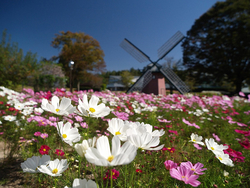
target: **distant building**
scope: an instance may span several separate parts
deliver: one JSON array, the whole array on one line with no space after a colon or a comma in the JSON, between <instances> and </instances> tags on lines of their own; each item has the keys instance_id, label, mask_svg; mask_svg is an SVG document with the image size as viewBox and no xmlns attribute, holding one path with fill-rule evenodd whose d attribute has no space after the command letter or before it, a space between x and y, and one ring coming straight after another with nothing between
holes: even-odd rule
<instances>
[{"instance_id":1,"label":"distant building","mask_svg":"<svg viewBox=\"0 0 250 188\"><path fill-rule=\"evenodd\" d=\"M122 82L121 76L118 76L112 75L109 77L108 86L107 84L107 89L109 89L111 91L125 91L125 87L123 83ZM132 80L133 83L136 82L139 77L140 76L134 76Z\"/></svg>"}]
</instances>

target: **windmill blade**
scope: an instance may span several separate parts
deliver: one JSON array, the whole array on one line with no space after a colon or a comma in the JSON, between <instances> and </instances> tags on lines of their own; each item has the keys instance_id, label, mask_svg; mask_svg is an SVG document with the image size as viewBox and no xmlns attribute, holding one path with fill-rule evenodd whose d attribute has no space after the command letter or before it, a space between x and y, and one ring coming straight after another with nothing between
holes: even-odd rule
<instances>
[{"instance_id":1,"label":"windmill blade","mask_svg":"<svg viewBox=\"0 0 250 188\"><path fill-rule=\"evenodd\" d=\"M190 91L189 87L171 70L173 69L167 68L161 68L160 71L170 82L170 83L174 85L177 90L182 94L184 94Z\"/></svg>"},{"instance_id":2,"label":"windmill blade","mask_svg":"<svg viewBox=\"0 0 250 188\"><path fill-rule=\"evenodd\" d=\"M160 60L168 54L175 46L179 44L184 37L184 35L179 31L177 32L164 44L158 49L158 57L159 57L158 61Z\"/></svg>"},{"instance_id":3,"label":"windmill blade","mask_svg":"<svg viewBox=\"0 0 250 188\"><path fill-rule=\"evenodd\" d=\"M121 42L120 46L131 55L138 61L141 63L144 62L151 61L149 57L133 44L128 40L126 38Z\"/></svg>"},{"instance_id":4,"label":"windmill blade","mask_svg":"<svg viewBox=\"0 0 250 188\"><path fill-rule=\"evenodd\" d=\"M151 69L149 69L133 84L127 91L127 93L134 92L132 91L137 91L141 92L144 87L152 80L152 76Z\"/></svg>"}]
</instances>

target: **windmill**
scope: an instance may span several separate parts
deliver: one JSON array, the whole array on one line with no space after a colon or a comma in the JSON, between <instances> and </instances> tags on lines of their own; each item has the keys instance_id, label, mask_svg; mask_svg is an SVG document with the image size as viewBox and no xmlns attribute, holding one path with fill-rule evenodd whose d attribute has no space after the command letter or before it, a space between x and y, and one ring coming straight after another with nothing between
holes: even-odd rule
<instances>
[{"instance_id":1,"label":"windmill","mask_svg":"<svg viewBox=\"0 0 250 188\"><path fill-rule=\"evenodd\" d=\"M150 61L151 63L147 65L146 69L136 82L127 90L127 93L131 92L136 91L147 93L161 94L165 95L166 88L165 85L165 78L182 94L186 93L190 91L189 87L174 73L171 68L163 68L162 65L158 64L158 61L164 58L174 47L180 43L185 36L179 31L173 35L169 40L158 49L158 55L159 59L154 62L143 52L133 44L126 38L121 42L120 46L126 51L132 55L135 59L141 63L144 62Z\"/></svg>"}]
</instances>

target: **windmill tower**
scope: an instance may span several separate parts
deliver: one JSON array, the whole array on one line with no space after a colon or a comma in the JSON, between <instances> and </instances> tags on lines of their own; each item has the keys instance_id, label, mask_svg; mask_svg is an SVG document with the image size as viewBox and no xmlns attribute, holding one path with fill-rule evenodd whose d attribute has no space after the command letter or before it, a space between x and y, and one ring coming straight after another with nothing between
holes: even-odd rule
<instances>
[{"instance_id":1,"label":"windmill tower","mask_svg":"<svg viewBox=\"0 0 250 188\"><path fill-rule=\"evenodd\" d=\"M139 79L127 90L127 93L131 92L136 91L147 93L153 93L157 95L159 94L166 95L165 78L182 94L189 92L190 90L188 86L169 68L163 68L162 65L158 64L158 61L164 58L175 46L179 44L184 37L182 33L178 31L177 33L172 36L169 40L158 49L158 55L159 59L154 62L143 52L128 40L126 38L121 42L120 46L134 57L139 63L150 61L151 63L147 65L146 69Z\"/></svg>"}]
</instances>

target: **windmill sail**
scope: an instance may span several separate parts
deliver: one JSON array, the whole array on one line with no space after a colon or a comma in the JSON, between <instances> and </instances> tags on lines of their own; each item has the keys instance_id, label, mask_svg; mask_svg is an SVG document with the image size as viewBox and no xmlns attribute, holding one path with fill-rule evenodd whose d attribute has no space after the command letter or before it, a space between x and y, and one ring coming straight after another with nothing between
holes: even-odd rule
<instances>
[{"instance_id":1,"label":"windmill sail","mask_svg":"<svg viewBox=\"0 0 250 188\"><path fill-rule=\"evenodd\" d=\"M160 71L170 82L170 83L174 85L177 90L182 94L184 94L190 91L189 87L171 70L173 69L167 68L161 68Z\"/></svg>"},{"instance_id":2,"label":"windmill sail","mask_svg":"<svg viewBox=\"0 0 250 188\"><path fill-rule=\"evenodd\" d=\"M138 61L141 63L144 62L150 61L150 58L143 52L128 40L126 38L121 42L120 46L132 56Z\"/></svg>"},{"instance_id":3,"label":"windmill sail","mask_svg":"<svg viewBox=\"0 0 250 188\"><path fill-rule=\"evenodd\" d=\"M184 35L179 31L177 32L166 42L158 49L158 55L159 59L156 61L158 61L166 56L175 46L179 44L184 37Z\"/></svg>"},{"instance_id":4,"label":"windmill sail","mask_svg":"<svg viewBox=\"0 0 250 188\"><path fill-rule=\"evenodd\" d=\"M137 91L141 92L144 87L152 80L152 74L149 68L133 85L127 90L127 93L135 91Z\"/></svg>"}]
</instances>

